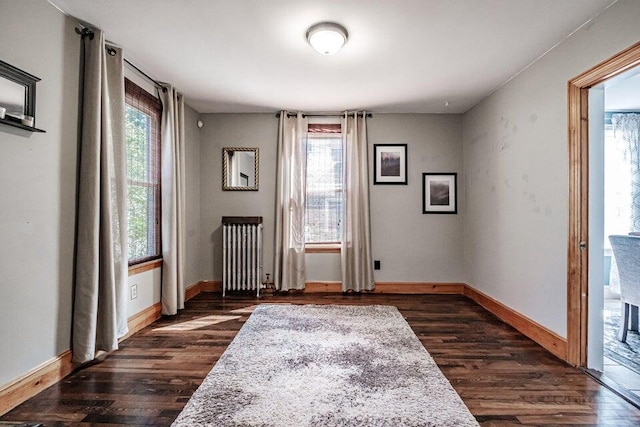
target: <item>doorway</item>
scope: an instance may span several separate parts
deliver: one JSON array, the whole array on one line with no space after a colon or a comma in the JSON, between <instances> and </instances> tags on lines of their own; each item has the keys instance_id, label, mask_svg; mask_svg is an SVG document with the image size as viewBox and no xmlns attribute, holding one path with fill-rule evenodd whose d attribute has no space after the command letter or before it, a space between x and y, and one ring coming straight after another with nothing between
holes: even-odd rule
<instances>
[{"instance_id":1,"label":"doorway","mask_svg":"<svg viewBox=\"0 0 640 427\"><path fill-rule=\"evenodd\" d=\"M598 123L590 111L591 104L596 107L605 100L603 86L597 87L631 69L640 65L640 42L575 78L569 82L569 231L568 254L568 311L567 360L574 365L586 368L590 366L598 367L598 358L602 356L593 347L595 340L590 345L589 332L595 335L601 334L602 326L594 326L593 319L598 317L590 316L589 307L594 313L598 313L604 308L604 291L602 282L604 267L603 251L604 229L599 232L590 226L590 222L600 221L597 213L604 202L603 191L598 187L599 183L590 181L591 173L599 155L594 140L590 144L589 133L600 126L604 127L604 123ZM601 273L599 277L589 277L597 275L598 268ZM598 203L597 194L602 196ZM600 166L604 163L601 156ZM590 195L597 196L590 200Z\"/></svg>"},{"instance_id":2,"label":"doorway","mask_svg":"<svg viewBox=\"0 0 640 427\"><path fill-rule=\"evenodd\" d=\"M631 218L636 216L632 207L632 159L638 151L638 127L640 116L640 67L636 67L589 89L589 261L588 330L587 367L640 397L640 336L636 330L628 332L626 338L621 341L618 336L621 320L620 283L616 261L608 236L613 235L623 235L638 231Z\"/></svg>"},{"instance_id":3,"label":"doorway","mask_svg":"<svg viewBox=\"0 0 640 427\"><path fill-rule=\"evenodd\" d=\"M638 234L638 209L634 207L633 200L638 193L637 186L633 184L635 174L638 149L638 133L640 129L640 67L636 67L604 82L605 108L604 150L605 170L604 258L605 262L603 319L604 323L604 364L602 373L640 397L640 336L637 331L637 313L631 313L635 330L628 332L622 342L618 334L622 317L621 288L617 261L613 253L608 236L615 235Z\"/></svg>"}]
</instances>

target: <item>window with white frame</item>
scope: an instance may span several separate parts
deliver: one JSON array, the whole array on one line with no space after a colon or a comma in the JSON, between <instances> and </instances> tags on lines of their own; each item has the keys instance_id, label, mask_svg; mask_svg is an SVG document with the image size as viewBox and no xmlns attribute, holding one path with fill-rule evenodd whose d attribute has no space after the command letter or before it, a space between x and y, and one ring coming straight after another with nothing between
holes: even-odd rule
<instances>
[{"instance_id":1,"label":"window with white frame","mask_svg":"<svg viewBox=\"0 0 640 427\"><path fill-rule=\"evenodd\" d=\"M310 123L308 127L306 162L306 211L305 234L306 243L314 244L337 243L341 241L342 233L341 225L343 209L343 164L342 137L340 124L326 123L316 124Z\"/></svg>"},{"instance_id":2,"label":"window with white frame","mask_svg":"<svg viewBox=\"0 0 640 427\"><path fill-rule=\"evenodd\" d=\"M627 151L628 143L622 139L620 133L615 134L612 125L605 125L604 155L605 163L605 200L604 204L605 210L605 233L604 246L606 250L611 248L608 236L614 234L627 234L631 229L631 172L630 161Z\"/></svg>"}]
</instances>

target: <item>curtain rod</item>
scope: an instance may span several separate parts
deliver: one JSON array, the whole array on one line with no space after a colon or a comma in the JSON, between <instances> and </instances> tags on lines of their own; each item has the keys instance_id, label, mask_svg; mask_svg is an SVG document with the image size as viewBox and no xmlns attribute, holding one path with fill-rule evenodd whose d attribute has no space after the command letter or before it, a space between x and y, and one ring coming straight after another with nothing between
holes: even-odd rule
<instances>
[{"instance_id":1,"label":"curtain rod","mask_svg":"<svg viewBox=\"0 0 640 427\"><path fill-rule=\"evenodd\" d=\"M138 72L151 81L157 86L162 89L166 91L166 89L162 84L151 77L150 76L135 65L125 58L123 57L124 62L125 62L130 66L132 67Z\"/></svg>"},{"instance_id":2,"label":"curtain rod","mask_svg":"<svg viewBox=\"0 0 640 427\"><path fill-rule=\"evenodd\" d=\"M345 114L335 113L308 113L310 114L303 113L302 116L303 118L310 117L343 117ZM358 113L354 112L352 113L347 113L347 115L354 115L365 116L368 118L372 118L374 113L366 112ZM287 113L287 117L294 117L298 115L295 113ZM279 118L282 115L279 111L275 116Z\"/></svg>"},{"instance_id":3,"label":"curtain rod","mask_svg":"<svg viewBox=\"0 0 640 427\"><path fill-rule=\"evenodd\" d=\"M129 66L133 67L136 71L151 81L157 86L165 91L167 91L162 84L154 79L135 65L127 59L123 57L124 62L126 62ZM94 33L93 29L83 26L82 30L77 27L75 28L75 32L80 35L83 40L86 36L92 41L94 37Z\"/></svg>"}]
</instances>

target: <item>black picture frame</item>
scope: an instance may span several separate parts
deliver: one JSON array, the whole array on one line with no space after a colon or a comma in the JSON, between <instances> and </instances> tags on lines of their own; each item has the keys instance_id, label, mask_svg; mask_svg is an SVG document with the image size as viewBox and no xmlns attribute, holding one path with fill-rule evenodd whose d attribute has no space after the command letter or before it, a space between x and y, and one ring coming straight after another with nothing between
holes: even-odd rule
<instances>
[{"instance_id":1,"label":"black picture frame","mask_svg":"<svg viewBox=\"0 0 640 427\"><path fill-rule=\"evenodd\" d=\"M407 172L407 144L374 144L374 185L408 185Z\"/></svg>"},{"instance_id":2,"label":"black picture frame","mask_svg":"<svg viewBox=\"0 0 640 427\"><path fill-rule=\"evenodd\" d=\"M457 214L457 173L423 173L422 178L423 214Z\"/></svg>"}]
</instances>

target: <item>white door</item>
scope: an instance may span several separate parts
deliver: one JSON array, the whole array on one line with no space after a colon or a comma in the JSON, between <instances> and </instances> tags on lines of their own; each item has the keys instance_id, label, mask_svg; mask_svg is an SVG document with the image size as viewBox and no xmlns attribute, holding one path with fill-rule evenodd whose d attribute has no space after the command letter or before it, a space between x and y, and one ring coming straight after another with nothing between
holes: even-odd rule
<instances>
[{"instance_id":1,"label":"white door","mask_svg":"<svg viewBox=\"0 0 640 427\"><path fill-rule=\"evenodd\" d=\"M603 320L604 298L604 244L604 137L605 133L604 124L604 115L605 93L604 85L599 85L589 90L589 244L589 265L588 328L587 367L602 372L603 368L604 326Z\"/></svg>"}]
</instances>

